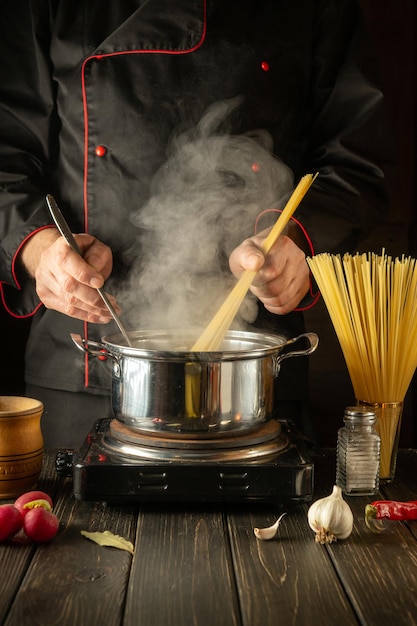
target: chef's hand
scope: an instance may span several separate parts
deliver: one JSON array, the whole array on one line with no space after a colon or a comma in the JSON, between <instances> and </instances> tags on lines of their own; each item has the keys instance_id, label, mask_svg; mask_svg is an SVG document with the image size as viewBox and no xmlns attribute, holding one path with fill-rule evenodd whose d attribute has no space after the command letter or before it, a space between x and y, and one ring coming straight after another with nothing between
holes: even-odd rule
<instances>
[{"instance_id":1,"label":"chef's hand","mask_svg":"<svg viewBox=\"0 0 417 626\"><path fill-rule=\"evenodd\" d=\"M262 301L267 310L273 313L282 315L290 312L295 309L309 290L310 286L309 271L304 252L287 235L281 235L265 257L260 247L269 230L267 230L242 242L231 254L229 260L230 269L235 276L239 277L245 269L258 271L251 287L251 291Z\"/></svg>"},{"instance_id":2,"label":"chef's hand","mask_svg":"<svg viewBox=\"0 0 417 626\"><path fill-rule=\"evenodd\" d=\"M108 323L112 318L96 289L102 287L112 270L112 253L110 248L89 234L79 234L74 236L83 256L82 258L72 250L65 240L55 228L49 228L38 232L31 236L22 248L19 260L25 271L35 280L37 293L46 308L53 309L71 317L94 323ZM118 313L120 310L113 296L108 297Z\"/></svg>"}]
</instances>

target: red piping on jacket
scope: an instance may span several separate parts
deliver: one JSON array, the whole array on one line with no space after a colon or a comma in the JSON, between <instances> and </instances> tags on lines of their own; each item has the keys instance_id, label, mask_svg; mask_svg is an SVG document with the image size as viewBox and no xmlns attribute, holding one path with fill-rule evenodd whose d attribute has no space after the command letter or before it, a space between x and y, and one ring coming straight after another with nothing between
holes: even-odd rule
<instances>
[{"instance_id":1,"label":"red piping on jacket","mask_svg":"<svg viewBox=\"0 0 417 626\"><path fill-rule=\"evenodd\" d=\"M88 57L83 61L81 73L82 93L84 120L84 181L83 185L84 207L84 230L88 233L88 199L87 195L88 179L88 151L89 145L88 122L88 111L86 90L85 77L86 66L90 61L126 55L145 54L156 54L179 55L189 54L199 49L205 41L207 24L206 26L206 0L203 1L203 28L200 40L196 45L191 48L184 50L165 50L161 49L149 50L142 50L120 51L111 53L99 54ZM88 353L85 356L85 387L89 386L88 361ZM88 323L84 321L84 338L88 341Z\"/></svg>"},{"instance_id":2,"label":"red piping on jacket","mask_svg":"<svg viewBox=\"0 0 417 626\"><path fill-rule=\"evenodd\" d=\"M312 276L310 271L310 281L309 294L313 299L311 303L304 307L298 307L293 310L299 312L308 310L314 306L320 297L320 292L314 293L313 290ZM301 230L308 244L312 257L315 254L314 247L310 237L307 232L307 231L303 225L299 220L292 216L290 219L297 224L297 225ZM259 221L263 215L267 213L272 212L282 213L282 210L278 209L271 208L263 211L258 215L255 224L255 234L256 234Z\"/></svg>"},{"instance_id":3,"label":"red piping on jacket","mask_svg":"<svg viewBox=\"0 0 417 626\"><path fill-rule=\"evenodd\" d=\"M24 245L30 238L34 234L43 230L47 228L52 228L52 225L46 225L37 229L29 234L20 244L15 253L13 257L12 266L12 272L13 278L18 290L21 290L21 286L17 276L16 269L16 260L18 257L20 251ZM33 316L42 306L42 302L39 303L32 312L24 315L18 315L12 311L10 309L7 304L4 292L4 287L5 281L1 281L0 284L1 299L4 307L7 312L11 316L16 319L27 319Z\"/></svg>"}]
</instances>

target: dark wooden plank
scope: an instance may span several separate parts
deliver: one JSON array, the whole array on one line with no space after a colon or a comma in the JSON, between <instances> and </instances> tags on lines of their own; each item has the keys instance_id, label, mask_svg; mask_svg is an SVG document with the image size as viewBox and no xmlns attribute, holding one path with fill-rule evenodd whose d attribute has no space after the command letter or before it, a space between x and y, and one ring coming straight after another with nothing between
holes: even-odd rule
<instances>
[{"instance_id":1,"label":"dark wooden plank","mask_svg":"<svg viewBox=\"0 0 417 626\"><path fill-rule=\"evenodd\" d=\"M362 624L384 626L408 626L417 622L417 541L403 524L391 525L389 529L379 534L372 533L365 525L364 516L365 505L375 498L351 497L346 499L352 508L355 520L353 534L345 541L336 543L327 548L353 607L357 612Z\"/></svg>"},{"instance_id":2,"label":"dark wooden plank","mask_svg":"<svg viewBox=\"0 0 417 626\"><path fill-rule=\"evenodd\" d=\"M110 507L100 503L77 502L71 492L71 481L61 480L61 486L54 509L60 520L60 529L58 534L50 543L38 546L12 604L5 625L10 626L56 624L62 626L78 624L117 626L122 622L126 590L132 558L130 553L110 547L101 547L80 535L80 530L97 531L109 530L134 542L136 527L137 507Z\"/></svg>"},{"instance_id":3,"label":"dark wooden plank","mask_svg":"<svg viewBox=\"0 0 417 626\"><path fill-rule=\"evenodd\" d=\"M22 579L30 564L35 549L31 546L22 546L8 542L0 545L0 624L3 624L10 609L10 607L19 588Z\"/></svg>"},{"instance_id":4,"label":"dark wooden plank","mask_svg":"<svg viewBox=\"0 0 417 626\"><path fill-rule=\"evenodd\" d=\"M23 578L36 551L36 544L24 545L10 541L0 545L0 579L1 583L0 604L0 623L2 624L4 621ZM59 482L54 473L54 453L45 454L42 472L36 488L45 491L55 498ZM0 504L8 502L13 502L13 500L2 500Z\"/></svg>"},{"instance_id":5,"label":"dark wooden plank","mask_svg":"<svg viewBox=\"0 0 417 626\"><path fill-rule=\"evenodd\" d=\"M326 550L314 542L314 535L307 523L307 505L303 504L289 510L282 521L277 538L269 541L261 541L256 539L253 532L253 527L267 527L275 521L280 512L272 508L255 511L242 510L229 512L228 517L242 616L243 626L275 626L279 623L290 625L310 625L316 623L354 625L358 623L330 561Z\"/></svg>"},{"instance_id":6,"label":"dark wooden plank","mask_svg":"<svg viewBox=\"0 0 417 626\"><path fill-rule=\"evenodd\" d=\"M377 624L381 626L394 624L398 626L417 623L417 568L417 542L404 524L399 523L386 525L386 530L379 534L372 533L365 525L365 505L374 500L387 498L404 499L417 499L415 478L417 470L417 455L412 451L401 451L398 458L398 465L395 480L391 485L381 486L380 492L374 496L366 497L345 497L354 514L354 529L352 534L347 540L338 542L326 548L343 585L350 602L356 611L361 624L372 626ZM327 450L315 457L318 488L314 498L323 496L323 487L328 492L335 469L333 462L335 451Z\"/></svg>"},{"instance_id":7,"label":"dark wooden plank","mask_svg":"<svg viewBox=\"0 0 417 626\"><path fill-rule=\"evenodd\" d=\"M210 506L179 505L159 507L150 506L141 508L138 520L137 546L129 585L124 624L128 626L144 625L149 626L173 625L178 626L232 626L240 624L227 532L223 514Z\"/></svg>"},{"instance_id":8,"label":"dark wooden plank","mask_svg":"<svg viewBox=\"0 0 417 626\"><path fill-rule=\"evenodd\" d=\"M7 626L77 624L126 626L171 624L184 625L255 626L282 623L308 625L327 618L348 626L377 626L417 623L417 558L416 523L395 523L378 535L371 533L364 524L365 503L378 498L417 499L417 452L401 450L395 481L374 498L346 498L354 512L355 524L351 537L327 547L316 544L307 522L308 503L291 507L284 519L277 540L262 543L254 538L253 527L270 525L280 513L277 507L246 504L226 507L205 505L152 505L110 507L100 503L76 502L73 496L71 481L57 478L53 466L53 456L48 456L39 486L53 495L61 525L58 536L49 544L37 547L6 544L0 547L0 622ZM109 530L136 542L135 554L98 546L79 535L81 530ZM334 452L330 451L315 459L317 484L314 499L330 492L334 479Z\"/></svg>"}]
</instances>

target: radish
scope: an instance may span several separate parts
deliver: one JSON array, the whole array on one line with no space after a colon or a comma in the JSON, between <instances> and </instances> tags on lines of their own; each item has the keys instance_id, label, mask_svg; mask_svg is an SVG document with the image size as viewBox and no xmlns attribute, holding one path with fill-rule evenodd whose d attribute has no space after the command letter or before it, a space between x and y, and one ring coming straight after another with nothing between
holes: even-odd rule
<instances>
[{"instance_id":1,"label":"radish","mask_svg":"<svg viewBox=\"0 0 417 626\"><path fill-rule=\"evenodd\" d=\"M22 528L23 524L23 516L19 510L11 504L0 505L0 541L3 541L8 538L16 534Z\"/></svg>"},{"instance_id":2,"label":"radish","mask_svg":"<svg viewBox=\"0 0 417 626\"><path fill-rule=\"evenodd\" d=\"M14 503L14 505L21 513L24 517L28 511L36 507L41 507L47 510L52 511L53 503L51 497L46 493L42 491L30 491L25 493L18 497Z\"/></svg>"},{"instance_id":3,"label":"radish","mask_svg":"<svg viewBox=\"0 0 417 626\"><path fill-rule=\"evenodd\" d=\"M59 527L59 521L56 515L41 506L30 509L26 512L23 521L23 529L28 538L37 542L45 542L50 540L57 534Z\"/></svg>"}]
</instances>

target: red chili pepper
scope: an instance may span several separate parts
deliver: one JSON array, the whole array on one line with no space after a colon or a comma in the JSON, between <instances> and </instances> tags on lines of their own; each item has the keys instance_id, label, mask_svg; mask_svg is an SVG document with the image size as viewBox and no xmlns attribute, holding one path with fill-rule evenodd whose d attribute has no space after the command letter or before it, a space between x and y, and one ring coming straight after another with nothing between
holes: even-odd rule
<instances>
[{"instance_id":1,"label":"red chili pepper","mask_svg":"<svg viewBox=\"0 0 417 626\"><path fill-rule=\"evenodd\" d=\"M371 521L384 519L391 520L417 520L417 501L410 501L404 502L396 501L382 500L380 501L375 501L365 506L365 521L367 525L371 530L375 530L375 526L371 526Z\"/></svg>"}]
</instances>

